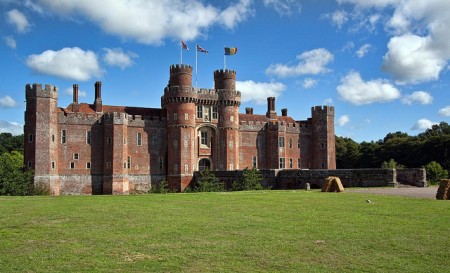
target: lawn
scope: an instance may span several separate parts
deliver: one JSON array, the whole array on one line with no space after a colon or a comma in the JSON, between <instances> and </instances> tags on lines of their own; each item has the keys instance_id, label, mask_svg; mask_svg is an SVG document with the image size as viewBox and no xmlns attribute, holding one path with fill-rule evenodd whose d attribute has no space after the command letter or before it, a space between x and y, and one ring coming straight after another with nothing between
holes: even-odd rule
<instances>
[{"instance_id":1,"label":"lawn","mask_svg":"<svg viewBox=\"0 0 450 273\"><path fill-rule=\"evenodd\" d=\"M112 196L0 197L0 271L5 272L233 272L450 272L450 201L390 196L368 195L357 193L328 193L301 191L265 191L218 193L160 194Z\"/></svg>"}]
</instances>

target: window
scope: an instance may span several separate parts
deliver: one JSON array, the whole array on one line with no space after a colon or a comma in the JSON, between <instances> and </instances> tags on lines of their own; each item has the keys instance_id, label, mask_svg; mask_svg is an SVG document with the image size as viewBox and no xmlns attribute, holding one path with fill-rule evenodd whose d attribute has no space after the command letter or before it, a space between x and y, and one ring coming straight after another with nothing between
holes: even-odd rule
<instances>
[{"instance_id":1,"label":"window","mask_svg":"<svg viewBox=\"0 0 450 273\"><path fill-rule=\"evenodd\" d=\"M128 156L127 161L127 168L130 169L131 169L131 158L132 157Z\"/></svg>"},{"instance_id":2,"label":"window","mask_svg":"<svg viewBox=\"0 0 450 273\"><path fill-rule=\"evenodd\" d=\"M51 164L52 169L54 170L56 167L56 165L54 161L52 161Z\"/></svg>"},{"instance_id":3,"label":"window","mask_svg":"<svg viewBox=\"0 0 450 273\"><path fill-rule=\"evenodd\" d=\"M279 161L279 167L280 169L284 169L285 167L285 158L280 158Z\"/></svg>"},{"instance_id":4,"label":"window","mask_svg":"<svg viewBox=\"0 0 450 273\"><path fill-rule=\"evenodd\" d=\"M217 106L213 106L212 109L212 119L218 119L218 108Z\"/></svg>"},{"instance_id":5,"label":"window","mask_svg":"<svg viewBox=\"0 0 450 273\"><path fill-rule=\"evenodd\" d=\"M107 170L111 169L111 162L106 162L106 168Z\"/></svg>"},{"instance_id":6,"label":"window","mask_svg":"<svg viewBox=\"0 0 450 273\"><path fill-rule=\"evenodd\" d=\"M107 144L110 145L111 145L112 141L112 138L111 137L107 137Z\"/></svg>"},{"instance_id":7,"label":"window","mask_svg":"<svg viewBox=\"0 0 450 273\"><path fill-rule=\"evenodd\" d=\"M29 134L28 137L28 142L33 142L33 134Z\"/></svg>"},{"instance_id":8,"label":"window","mask_svg":"<svg viewBox=\"0 0 450 273\"><path fill-rule=\"evenodd\" d=\"M321 164L322 168L325 168L325 163L322 162Z\"/></svg>"},{"instance_id":9,"label":"window","mask_svg":"<svg viewBox=\"0 0 450 273\"><path fill-rule=\"evenodd\" d=\"M183 115L185 116L185 120L189 120L189 115L190 114L186 113Z\"/></svg>"},{"instance_id":10,"label":"window","mask_svg":"<svg viewBox=\"0 0 450 273\"><path fill-rule=\"evenodd\" d=\"M298 160L297 164L299 169L301 168L301 161L299 157Z\"/></svg>"},{"instance_id":11,"label":"window","mask_svg":"<svg viewBox=\"0 0 450 273\"><path fill-rule=\"evenodd\" d=\"M79 154L78 153L74 153L73 155L73 159L76 160L80 159L79 158Z\"/></svg>"},{"instance_id":12,"label":"window","mask_svg":"<svg viewBox=\"0 0 450 273\"><path fill-rule=\"evenodd\" d=\"M289 138L289 148L292 148L292 138Z\"/></svg>"},{"instance_id":13,"label":"window","mask_svg":"<svg viewBox=\"0 0 450 273\"><path fill-rule=\"evenodd\" d=\"M91 167L91 162L86 162L86 169L90 169Z\"/></svg>"},{"instance_id":14,"label":"window","mask_svg":"<svg viewBox=\"0 0 450 273\"><path fill-rule=\"evenodd\" d=\"M55 135L52 135L52 142L55 142Z\"/></svg>"},{"instance_id":15,"label":"window","mask_svg":"<svg viewBox=\"0 0 450 273\"><path fill-rule=\"evenodd\" d=\"M257 156L253 156L252 161L252 166L253 168L257 168Z\"/></svg>"},{"instance_id":16,"label":"window","mask_svg":"<svg viewBox=\"0 0 450 273\"><path fill-rule=\"evenodd\" d=\"M159 170L163 170L164 157L163 159L163 157L159 157Z\"/></svg>"},{"instance_id":17,"label":"window","mask_svg":"<svg viewBox=\"0 0 450 273\"><path fill-rule=\"evenodd\" d=\"M158 143L157 133L155 132L153 132L152 139L152 144L155 145Z\"/></svg>"},{"instance_id":18,"label":"window","mask_svg":"<svg viewBox=\"0 0 450 273\"><path fill-rule=\"evenodd\" d=\"M127 143L127 139L125 136L123 139L123 144L126 145Z\"/></svg>"},{"instance_id":19,"label":"window","mask_svg":"<svg viewBox=\"0 0 450 273\"><path fill-rule=\"evenodd\" d=\"M74 169L75 167L75 166L74 162L70 162L70 169Z\"/></svg>"},{"instance_id":20,"label":"window","mask_svg":"<svg viewBox=\"0 0 450 273\"><path fill-rule=\"evenodd\" d=\"M86 131L86 142L87 144L91 144L91 131Z\"/></svg>"},{"instance_id":21,"label":"window","mask_svg":"<svg viewBox=\"0 0 450 273\"><path fill-rule=\"evenodd\" d=\"M301 140L299 137L297 142L299 143L297 145L299 149L301 146Z\"/></svg>"},{"instance_id":22,"label":"window","mask_svg":"<svg viewBox=\"0 0 450 273\"><path fill-rule=\"evenodd\" d=\"M325 149L325 143L323 141L321 144L321 148L324 149Z\"/></svg>"},{"instance_id":23,"label":"window","mask_svg":"<svg viewBox=\"0 0 450 273\"><path fill-rule=\"evenodd\" d=\"M137 146L141 146L142 144L142 136L141 132L138 132L137 135Z\"/></svg>"},{"instance_id":24,"label":"window","mask_svg":"<svg viewBox=\"0 0 450 273\"><path fill-rule=\"evenodd\" d=\"M177 113L173 113L173 120L177 120L178 118L178 114Z\"/></svg>"},{"instance_id":25,"label":"window","mask_svg":"<svg viewBox=\"0 0 450 273\"><path fill-rule=\"evenodd\" d=\"M201 144L204 145L208 145L207 136L207 132L203 131L201 131Z\"/></svg>"},{"instance_id":26,"label":"window","mask_svg":"<svg viewBox=\"0 0 450 273\"><path fill-rule=\"evenodd\" d=\"M64 144L66 143L66 130L64 129L62 130L61 131L61 143Z\"/></svg>"},{"instance_id":27,"label":"window","mask_svg":"<svg viewBox=\"0 0 450 273\"><path fill-rule=\"evenodd\" d=\"M199 105L197 105L197 118L203 118L203 106Z\"/></svg>"},{"instance_id":28,"label":"window","mask_svg":"<svg viewBox=\"0 0 450 273\"><path fill-rule=\"evenodd\" d=\"M278 145L280 148L285 147L284 138L285 137L279 137L278 140Z\"/></svg>"},{"instance_id":29,"label":"window","mask_svg":"<svg viewBox=\"0 0 450 273\"><path fill-rule=\"evenodd\" d=\"M32 161L28 161L27 166L29 167L27 168L32 168Z\"/></svg>"},{"instance_id":30,"label":"window","mask_svg":"<svg viewBox=\"0 0 450 273\"><path fill-rule=\"evenodd\" d=\"M293 167L293 160L291 159L289 159L289 168L292 169Z\"/></svg>"}]
</instances>

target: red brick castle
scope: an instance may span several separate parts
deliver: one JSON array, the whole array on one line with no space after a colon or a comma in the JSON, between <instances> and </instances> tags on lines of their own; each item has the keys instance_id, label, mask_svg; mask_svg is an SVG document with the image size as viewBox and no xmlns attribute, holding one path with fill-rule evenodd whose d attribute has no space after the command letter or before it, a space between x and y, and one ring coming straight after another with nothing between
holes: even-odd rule
<instances>
[{"instance_id":1,"label":"red brick castle","mask_svg":"<svg viewBox=\"0 0 450 273\"><path fill-rule=\"evenodd\" d=\"M336 169L334 123L334 106L317 106L312 108L312 117L304 121L297 121L287 115L287 109L282 109L280 117L275 110L275 98L269 96L266 115L253 114L253 108L246 108L246 114L240 114L241 94L235 88L236 72L232 70L215 70L214 75L215 89L197 89L192 86L192 67L188 65L172 65L170 69L170 78L161 100L161 109L103 105L101 93L101 82L95 82L95 100L93 104L78 103L78 85L73 85L73 102L66 108L57 107L58 88L51 85L26 85L25 140L25 163L27 170L34 170L34 183L48 186L53 194L123 194L147 191L156 183L166 179L172 188L182 190L192 182L194 172L208 168L212 170L234 170L255 167L259 169Z\"/></svg>"}]
</instances>

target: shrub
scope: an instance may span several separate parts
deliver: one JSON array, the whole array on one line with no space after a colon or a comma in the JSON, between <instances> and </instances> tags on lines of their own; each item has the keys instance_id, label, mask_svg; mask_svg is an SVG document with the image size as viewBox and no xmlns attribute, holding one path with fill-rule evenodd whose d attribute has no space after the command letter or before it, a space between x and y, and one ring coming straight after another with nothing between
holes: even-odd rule
<instances>
[{"instance_id":1,"label":"shrub","mask_svg":"<svg viewBox=\"0 0 450 273\"><path fill-rule=\"evenodd\" d=\"M398 163L393 159L389 159L391 160L388 162L384 161L381 166L382 169L404 169L405 167L405 166Z\"/></svg>"},{"instance_id":2,"label":"shrub","mask_svg":"<svg viewBox=\"0 0 450 273\"><path fill-rule=\"evenodd\" d=\"M442 167L439 163L433 161L424 166L424 167L426 171L427 179L431 184L438 184L442 178L443 179L444 179L448 177L448 172L444 169Z\"/></svg>"},{"instance_id":3,"label":"shrub","mask_svg":"<svg viewBox=\"0 0 450 273\"><path fill-rule=\"evenodd\" d=\"M150 191L152 193L160 193L164 194L170 192L171 192L169 187L168 182L167 180L162 180L158 183L157 183L153 186L152 187Z\"/></svg>"},{"instance_id":4,"label":"shrub","mask_svg":"<svg viewBox=\"0 0 450 273\"><path fill-rule=\"evenodd\" d=\"M194 189L194 191L201 192L219 192L224 191L224 183L220 181L219 180L214 174L209 171L209 169L204 170L206 171L200 172L200 178L196 185Z\"/></svg>"},{"instance_id":5,"label":"shrub","mask_svg":"<svg viewBox=\"0 0 450 273\"><path fill-rule=\"evenodd\" d=\"M261 173L255 168L249 169L247 168L243 170L243 178L239 181L234 181L232 186L234 190L238 191L249 190L259 190L263 189L262 184L261 186L262 177Z\"/></svg>"},{"instance_id":6,"label":"shrub","mask_svg":"<svg viewBox=\"0 0 450 273\"><path fill-rule=\"evenodd\" d=\"M30 172L23 172L23 154L17 151L13 151L10 153L6 152L0 155L0 195L10 195L14 196L23 195L33 195L34 188L33 183L33 174Z\"/></svg>"}]
</instances>

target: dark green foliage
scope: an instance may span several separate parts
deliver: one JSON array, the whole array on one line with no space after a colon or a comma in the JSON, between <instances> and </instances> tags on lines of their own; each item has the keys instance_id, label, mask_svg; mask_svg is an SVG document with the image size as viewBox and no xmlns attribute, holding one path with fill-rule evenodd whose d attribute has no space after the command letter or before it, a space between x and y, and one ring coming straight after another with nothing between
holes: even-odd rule
<instances>
[{"instance_id":1,"label":"dark green foliage","mask_svg":"<svg viewBox=\"0 0 450 273\"><path fill-rule=\"evenodd\" d=\"M0 133L0 154L2 154L6 152L18 151L22 153L23 153L24 137L24 135L13 136L11 133Z\"/></svg>"},{"instance_id":2,"label":"dark green foliage","mask_svg":"<svg viewBox=\"0 0 450 273\"><path fill-rule=\"evenodd\" d=\"M152 187L150 191L152 193L161 193L163 194L171 192L167 181L165 179L154 185L152 185Z\"/></svg>"},{"instance_id":3,"label":"dark green foliage","mask_svg":"<svg viewBox=\"0 0 450 273\"><path fill-rule=\"evenodd\" d=\"M384 161L381 166L382 169L402 169L406 168L402 165L397 163L394 159L390 159L390 161L388 162Z\"/></svg>"},{"instance_id":4,"label":"dark green foliage","mask_svg":"<svg viewBox=\"0 0 450 273\"><path fill-rule=\"evenodd\" d=\"M247 168L243 170L243 178L239 181L235 181L232 186L234 190L238 191L249 190L259 190L263 189L262 184L261 186L262 177L261 173L255 168L249 169Z\"/></svg>"},{"instance_id":5,"label":"dark green foliage","mask_svg":"<svg viewBox=\"0 0 450 273\"><path fill-rule=\"evenodd\" d=\"M358 162L361 156L359 144L349 138L340 137L336 137L336 163L338 168L343 169L349 169L358 168L359 162Z\"/></svg>"},{"instance_id":6,"label":"dark green foliage","mask_svg":"<svg viewBox=\"0 0 450 273\"><path fill-rule=\"evenodd\" d=\"M429 182L432 184L438 184L442 178L443 179L444 179L448 177L448 172L442 168L442 166L438 163L434 161L433 161L424 166L425 170L426 169L428 183Z\"/></svg>"},{"instance_id":7,"label":"dark green foliage","mask_svg":"<svg viewBox=\"0 0 450 273\"><path fill-rule=\"evenodd\" d=\"M214 174L209 171L209 169L207 169L202 172L200 172L200 178L197 184L193 190L193 191L200 192L219 192L224 191L224 183L220 181L219 180Z\"/></svg>"},{"instance_id":8,"label":"dark green foliage","mask_svg":"<svg viewBox=\"0 0 450 273\"><path fill-rule=\"evenodd\" d=\"M20 195L34 195L33 178L33 174L29 172L23 172L23 154L17 151L12 151L11 153L5 152L0 155L0 195L11 195L15 196ZM36 189L36 193L42 193L42 189Z\"/></svg>"}]
</instances>

